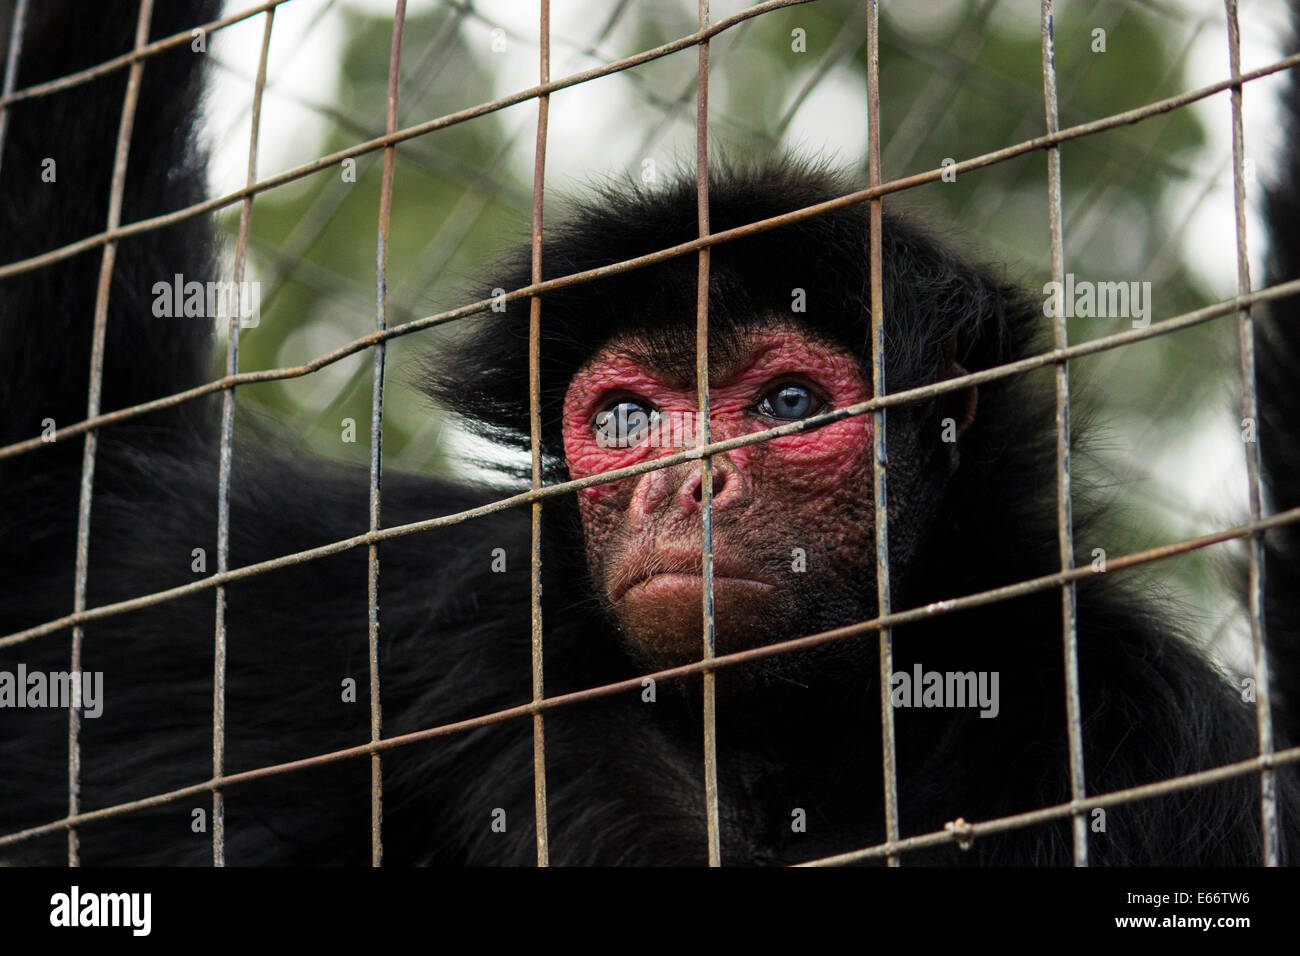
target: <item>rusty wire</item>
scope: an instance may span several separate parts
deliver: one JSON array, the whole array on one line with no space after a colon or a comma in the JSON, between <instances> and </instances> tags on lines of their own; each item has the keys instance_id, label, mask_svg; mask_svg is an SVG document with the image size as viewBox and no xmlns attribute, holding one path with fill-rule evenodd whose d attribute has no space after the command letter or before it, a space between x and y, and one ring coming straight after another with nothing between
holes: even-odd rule
<instances>
[{"instance_id":1,"label":"rusty wire","mask_svg":"<svg viewBox=\"0 0 1300 956\"><path fill-rule=\"evenodd\" d=\"M74 583L74 612L85 610L89 567L90 522L99 433L90 430L85 437L78 502ZM92 331L91 365L89 371L87 419L98 414L102 397L104 359L109 299L117 248L116 242L107 242L103 250L96 294ZM110 188L107 228L111 232L120 222L130 144L145 61L137 58L131 65L120 115ZM68 704L68 793L69 815L75 815L79 810L81 779L80 741L82 717L78 702L74 696ZM137 50L147 42L153 9L153 0L142 0L137 20L134 45ZM84 636L84 628L79 623L71 630L70 673L80 673ZM78 866L80 862L78 834L75 828L69 828L67 835L68 866Z\"/></svg>"},{"instance_id":2,"label":"rusty wire","mask_svg":"<svg viewBox=\"0 0 1300 956\"><path fill-rule=\"evenodd\" d=\"M213 692L213 735L212 760L214 781L219 781L224 774L226 733L225 700L227 662L226 589L220 584L215 593ZM234 388L223 392L220 434L218 484L217 573L229 571L230 494L233 464ZM227 376L238 373L239 335L242 319L239 285L244 276L254 196L250 195L242 203L233 267L234 305L228 318L226 368ZM252 102L246 180L252 182L256 180L261 111L274 14L273 7L267 9ZM224 821L224 801L221 789L214 789L212 795L212 838L214 866L225 866Z\"/></svg>"},{"instance_id":3,"label":"rusty wire","mask_svg":"<svg viewBox=\"0 0 1300 956\"><path fill-rule=\"evenodd\" d=\"M379 560L377 542L367 545L367 565L369 716L371 742L382 739L382 716L379 651ZM376 345L372 368L371 434L368 499L369 531L379 531L381 520L382 446L382 416L386 354L386 342ZM376 329L381 332L387 328L387 266L396 152L395 144L384 149L377 234L376 265ZM386 132L391 134L397 127L401 46L406 14L406 0L397 0L394 12L387 91ZM381 756L378 752L371 754L370 821L371 863L374 868L382 865L383 774Z\"/></svg>"},{"instance_id":4,"label":"rusty wire","mask_svg":"<svg viewBox=\"0 0 1300 956\"><path fill-rule=\"evenodd\" d=\"M1052 44L1052 0L1042 0L1043 86L1047 134L946 167L961 173L1044 149L1048 158L1052 277L1063 277L1060 144L1174 110L1227 89L1231 96L1239 295L1157 323L1070 346L1058 317L1054 349L1012 363L889 395L885 390L881 273L881 207L884 195L940 179L945 167L883 183L880 169L879 0L868 0L869 187L839 198L714 234L708 222L708 58L710 38L755 16L809 0L771 0L710 25L707 0L699 0L699 31L662 46L554 81L549 76L549 0L540 0L540 73L538 86L404 129L397 125L397 84L405 0L396 0L385 134L263 180L255 179L258 125L276 0L199 27L213 31L264 12L266 20L253 104L247 181L241 190L156 217L120 224L129 138L146 58L189 41L190 31L148 44L152 0L142 0L133 51L89 69L21 90L13 89L25 1L19 0L0 106L0 146L7 105L60 91L128 66L105 232L0 268L0 278L32 270L102 245L86 420L55 431L55 439L85 434L73 613L0 638L1 649L71 626L73 671L78 670L85 623L216 588L212 779L208 781L85 813L79 807L79 713L69 713L69 809L65 818L0 836L0 847L66 829L69 865L78 864L78 826L211 791L214 864L224 863L222 791L249 781L368 754L372 770L372 864L382 862L382 755L383 751L528 715L533 719L538 864L547 864L544 712L636 689L646 680L677 680L700 674L704 684L704 763L710 864L721 863L717 786L714 678L717 671L762 658L876 632L880 648L886 828L883 843L807 863L832 865L879 857L896 866L901 853L1070 816L1073 822L1075 863L1087 865L1085 809L1145 799L1249 773L1259 774L1266 864L1277 865L1275 767L1300 761L1300 747L1274 752L1262 625L1262 540L1264 531L1300 520L1300 507L1263 517L1258 444L1246 443L1251 511L1247 524L1110 559L1104 572L1074 567L1070 509L1068 360L1112 349L1237 313L1241 348L1242 414L1249 423L1257 420L1251 307L1300 292L1300 279L1252 291L1246 257L1241 99L1244 83L1300 64L1300 53L1242 74L1235 1L1227 0L1231 79L1068 128L1059 130ZM396 144L533 98L539 101L533 196L532 276L529 286L506 293L507 301L530 298L530 424L532 475L529 490L456 514L385 528L380 522L384 353L387 340L485 310L488 300L394 326L387 325L387 244ZM244 272L252 203L256 194L379 149L384 157L377 256L376 331L298 367L238 373L239 307L230 320L226 376L202 386L106 414L99 411L108 292L118 240L242 202L235 266L236 285ZM1075 582L1098 573L1111 573L1229 541L1246 540L1250 557L1249 599L1255 666L1260 756L1222 767L1087 798L1084 785L1073 593ZM892 659L891 630L898 625L1053 589L1062 595L1071 799L1065 804L900 839L887 663ZM1060 572L894 613L889 596L885 426L886 409L1049 365L1055 366ZM873 415L873 467L879 613L874 619L757 648L717 656L713 638L712 521L712 455L863 414ZM701 661L548 698L543 694L540 515L545 498L697 459L702 463L704 649ZM712 246L863 202L869 211L873 354L872 399L807 419L715 443L708 431L708 261ZM576 481L543 485L541 476L538 356L542 293L697 253L697 387L703 435L696 448ZM384 739L379 696L377 545L384 540L443 527L525 503L532 510L532 698L530 703ZM542 219L548 98L552 92L635 66L693 45L697 47L697 178L699 238L648 255L546 281L542 280ZM367 547L371 731L369 743L229 775L224 774L225 587L227 583L360 546ZM238 385L300 377L373 346L369 530L364 534L234 569L228 567L229 500L234 390ZM98 428L219 392L223 392L217 574L189 584L90 609L86 605L90 509ZM32 451L47 443L38 438L0 446L0 459Z\"/></svg>"},{"instance_id":5,"label":"rusty wire","mask_svg":"<svg viewBox=\"0 0 1300 956\"><path fill-rule=\"evenodd\" d=\"M893 668L892 628L882 627L878 635L878 669L881 723L883 801L886 843L898 840L899 830L895 719L891 696ZM892 605L889 567L886 421L887 409L882 405L873 411L872 487L875 530L875 564L878 616L888 616ZM877 196L869 202L869 289L872 354L872 396L881 399L886 393L882 234L883 230L883 196ZM869 185L879 186L882 178L881 167L879 65L879 0L868 0L867 21L868 51L867 85ZM899 856L892 854L887 857L887 866L900 866Z\"/></svg>"},{"instance_id":6,"label":"rusty wire","mask_svg":"<svg viewBox=\"0 0 1300 956\"><path fill-rule=\"evenodd\" d=\"M1270 772L1280 765L1300 764L1300 747L1294 747L1266 756L1260 756L1203 771L1088 797L1086 803L1075 801L980 822L952 821L944 830L921 834L896 841L805 862L799 866L840 866L897 853L953 844L966 848L977 837L1017 829L1066 817L1076 817L1088 811L1166 795L1212 784L1254 772Z\"/></svg>"},{"instance_id":7,"label":"rusty wire","mask_svg":"<svg viewBox=\"0 0 1300 956\"><path fill-rule=\"evenodd\" d=\"M16 82L18 67L21 60L22 43L28 4L28 0L16 0L14 7L2 85L0 85L0 160L3 156L7 129L8 115L7 106L13 93Z\"/></svg>"},{"instance_id":8,"label":"rusty wire","mask_svg":"<svg viewBox=\"0 0 1300 956\"><path fill-rule=\"evenodd\" d=\"M542 592L542 500L534 499L530 511L530 642L532 695L534 703L544 699ZM543 487L540 356L542 299L534 294L529 302L529 381L530 487L534 492ZM543 226L545 166L549 116L549 94L538 96L538 112L534 158L530 281L539 285L543 274ZM549 854L544 716L538 712L533 715L533 756L536 850L538 866L549 866ZM539 47L539 83L544 86L550 81L550 0L540 0Z\"/></svg>"},{"instance_id":9,"label":"rusty wire","mask_svg":"<svg viewBox=\"0 0 1300 956\"><path fill-rule=\"evenodd\" d=\"M1077 804L1086 794L1077 644L1076 591L1071 582L1061 588L1062 632L1065 679L1066 722L1071 799ZM1071 434L1068 362L1056 364L1054 378L1058 548L1062 570L1070 570L1074 563L1070 452ZM1063 306L1064 252L1060 144L1047 148L1049 226L1052 281L1056 283L1056 306L1053 327L1055 348L1063 349L1068 346L1066 311ZM1054 46L1053 0L1041 0L1041 23L1043 94L1047 132L1051 134L1059 129ZM1083 814L1076 814L1072 820L1074 866L1086 866L1088 858L1087 827Z\"/></svg>"},{"instance_id":10,"label":"rusty wire","mask_svg":"<svg viewBox=\"0 0 1300 956\"><path fill-rule=\"evenodd\" d=\"M474 224L491 202L511 187L499 174L502 166L524 134L531 130L535 137L535 125L524 124L502 139L501 144L481 168L474 170L464 191L428 238L416 259L423 267L407 276L399 288L398 296L415 297L422 301L432 283L445 272L454 254L470 233ZM437 448L442 437L441 426L431 418L408 444L405 451L399 454L395 461L398 466L424 464L416 460L417 448L427 456L429 447ZM619 0L598 31L594 44L602 43L619 24L629 8L631 0ZM481 22L495 26L495 21L488 20L471 7L450 1L449 6L463 16L472 15ZM323 232L329 218L327 214L307 246ZM585 55L596 55L594 45L580 51ZM297 263L291 256L286 260Z\"/></svg>"},{"instance_id":11,"label":"rusty wire","mask_svg":"<svg viewBox=\"0 0 1300 956\"><path fill-rule=\"evenodd\" d=\"M706 669L702 675L703 764L708 864L714 867L722 865L717 770L716 680L714 672ZM713 463L711 453L701 456L701 520L702 660L711 662L716 656L713 523ZM702 246L698 252L697 269L696 333L696 373L699 443L707 447L711 440L711 409L709 387L709 318L710 248ZM698 235L702 238L710 236L708 156L708 110L709 44L703 41L698 48L696 83L696 186ZM698 16L701 33L707 28L710 14L708 0L698 0Z\"/></svg>"},{"instance_id":12,"label":"rusty wire","mask_svg":"<svg viewBox=\"0 0 1300 956\"><path fill-rule=\"evenodd\" d=\"M0 96L0 109L21 101L49 95L78 86L126 67L135 65L170 49L191 43L195 32L211 33L268 11L291 0L268 0L262 4L192 28L142 46L135 47L132 51L91 67L45 82L37 84Z\"/></svg>"},{"instance_id":13,"label":"rusty wire","mask_svg":"<svg viewBox=\"0 0 1300 956\"><path fill-rule=\"evenodd\" d=\"M1261 757L1273 753L1271 705L1267 651L1264 638L1263 608L1264 543L1262 535L1255 534L1246 540L1248 552L1248 601L1256 690L1256 716L1258 743ZM1242 118L1242 85L1236 84L1230 90L1232 136L1236 255L1239 293L1250 293L1251 283L1247 251L1245 182L1244 173L1245 151ZM1253 321L1249 307L1238 311L1242 428L1254 428L1258 420ZM1266 764L1260 771L1262 840L1264 847L1264 866L1278 866L1280 853L1278 826L1276 775ZM1243 441L1247 468L1250 517L1252 522L1258 521L1262 512L1261 462L1257 434ZM1240 43L1237 0L1225 0L1229 45L1230 73L1234 78L1240 76Z\"/></svg>"}]
</instances>

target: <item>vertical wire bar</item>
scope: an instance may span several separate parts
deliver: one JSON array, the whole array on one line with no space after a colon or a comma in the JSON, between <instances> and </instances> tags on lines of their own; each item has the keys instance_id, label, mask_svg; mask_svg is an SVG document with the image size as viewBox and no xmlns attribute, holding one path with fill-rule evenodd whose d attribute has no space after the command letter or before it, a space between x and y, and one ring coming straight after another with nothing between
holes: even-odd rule
<instances>
[{"instance_id":1,"label":"vertical wire bar","mask_svg":"<svg viewBox=\"0 0 1300 956\"><path fill-rule=\"evenodd\" d=\"M1248 538L1248 598L1256 691L1256 715L1259 752L1262 757L1274 753L1271 707L1270 677L1263 623L1264 585L1263 534L1258 532ZM1242 419L1255 424L1255 441L1244 442L1248 477L1250 520L1258 523L1262 513L1262 494L1255 364L1253 318L1248 307L1238 312ZM1249 295L1251 288L1246 236L1245 153L1242 113L1242 86L1239 82L1230 89L1231 101L1238 295ZM1278 867L1280 851L1277 817L1276 775L1274 769L1266 767L1260 771L1261 801L1261 835L1263 846L1263 866ZM1240 77L1240 37L1237 0L1225 0L1228 31L1231 76L1236 80Z\"/></svg>"},{"instance_id":2,"label":"vertical wire bar","mask_svg":"<svg viewBox=\"0 0 1300 956\"><path fill-rule=\"evenodd\" d=\"M221 584L216 588L215 603L213 705L213 780L218 783L224 775L225 745L225 700L227 657L226 588ZM217 571L222 574L228 570L229 556L230 495L233 457L234 387L223 392L219 458L217 544ZM239 290L244 277L254 195L249 194L242 203L233 267L234 297L228 324L226 375L235 375L238 370L238 341L242 312ZM246 172L246 184L256 183L260 117L274 13L272 8L267 10L251 109L248 162ZM212 827L213 865L221 868L225 863L224 795L218 786L212 793Z\"/></svg>"},{"instance_id":3,"label":"vertical wire bar","mask_svg":"<svg viewBox=\"0 0 1300 956\"><path fill-rule=\"evenodd\" d=\"M420 264L429 263L425 268L407 277L397 291L397 298L409 297L412 292L421 296L442 274L453 252L461 246L472 225L483 212L489 202L497 197L502 181L500 171L506 159L512 155L524 131L521 127L512 131L479 169L476 176L461 194L450 212L429 236L416 259ZM619 0L618 4L607 18L590 45L598 49L618 25L632 0ZM407 443L407 449L396 461L400 465L408 459L414 462L410 449L421 445L420 437L435 433L439 427L431 422L424 431ZM570 55L565 73L576 71L584 53ZM457 8L461 17L468 11Z\"/></svg>"},{"instance_id":4,"label":"vertical wire bar","mask_svg":"<svg viewBox=\"0 0 1300 956\"><path fill-rule=\"evenodd\" d=\"M11 25L11 29L5 65L3 83L0 87L0 97L7 99L14 91L21 54L28 0L16 0ZM8 122L8 109L0 103L0 160L2 162Z\"/></svg>"},{"instance_id":5,"label":"vertical wire bar","mask_svg":"<svg viewBox=\"0 0 1300 956\"><path fill-rule=\"evenodd\" d=\"M1061 589L1063 653L1064 657L1068 752L1071 800L1082 801L1086 797L1077 644L1076 591L1073 582ZM1074 565L1072 518L1070 446L1070 395L1067 363L1061 360L1055 367L1055 405L1058 544L1061 570L1071 570ZM1059 144L1047 149L1049 222L1052 278L1060 291L1064 283L1061 165ZM1041 15L1043 89L1047 132L1054 135L1060 129L1054 56L1053 0L1041 0ZM1074 865L1080 867L1088 865L1087 825L1081 808L1071 816ZM1069 345L1065 313L1059 290L1054 322L1054 347L1061 350Z\"/></svg>"},{"instance_id":6,"label":"vertical wire bar","mask_svg":"<svg viewBox=\"0 0 1300 956\"><path fill-rule=\"evenodd\" d=\"M383 391L386 359L386 342L379 342L374 346L372 374L371 437L369 467L369 531L379 531L381 521ZM367 546L368 596L368 658L371 743L376 742L382 737L382 719L379 650L379 560L377 543L372 542ZM396 148L395 144L384 149L377 237L376 282L376 330L387 329L387 262ZM394 15L387 94L386 133L391 134L397 129L397 114L401 47L406 11L406 0L397 0ZM383 775L381 754L376 751L370 755L370 794L371 866L382 866Z\"/></svg>"},{"instance_id":7,"label":"vertical wire bar","mask_svg":"<svg viewBox=\"0 0 1300 956\"><path fill-rule=\"evenodd\" d=\"M717 774L716 677L711 669L702 673L703 740L708 862L711 867L721 866L720 825ZM701 458L703 660L712 660L716 653L715 630L713 526L713 475L711 455ZM709 248L702 248L698 254L697 287L696 364L698 416L697 441L707 445L711 440L711 417L709 392L708 309L710 274ZM697 202L699 237L710 235L708 176L708 113L709 41L704 39L698 46L697 99ZM709 0L698 0L699 29L704 30L710 24Z\"/></svg>"},{"instance_id":8,"label":"vertical wire bar","mask_svg":"<svg viewBox=\"0 0 1300 956\"><path fill-rule=\"evenodd\" d=\"M531 630L531 678L534 704L544 698L542 607L541 501L534 501L531 505L530 594ZM529 355L531 487L535 490L542 486L540 395L540 340L541 298L535 295L530 298L529 331ZM542 281L542 246L544 179L549 109L549 95L538 96L538 115L534 170L531 251L531 281L535 284ZM536 845L538 867L549 866L549 855L544 716L537 711L533 716L533 748ZM550 63L550 0L540 0L539 55L540 84L549 83Z\"/></svg>"},{"instance_id":9,"label":"vertical wire bar","mask_svg":"<svg viewBox=\"0 0 1300 956\"><path fill-rule=\"evenodd\" d=\"M436 230L431 232L415 261L428 265L408 276L394 294L399 300L408 299L412 289L421 294L442 274L453 252L460 247L469 230L495 195L490 187L500 183L499 171L505 159L511 155L523 132L522 128L512 131L480 168L476 177L462 193ZM439 446L439 427L431 421L407 443L406 449L394 460L399 467L428 461ZM620 0L608 16L589 46L598 49L619 23L629 7L632 0ZM570 67L563 72L573 72L582 56L570 56ZM468 11L458 8L458 17L463 17ZM432 442L424 441L432 436Z\"/></svg>"},{"instance_id":10,"label":"vertical wire bar","mask_svg":"<svg viewBox=\"0 0 1300 956\"><path fill-rule=\"evenodd\" d=\"M79 494L74 581L74 613L85 611L88 576L90 519L98 438L98 430L91 428L85 435ZM111 280L116 258L117 243L109 240L104 247L98 281L93 322L87 405L87 419L99 415L102 397L104 354ZM116 229L120 223L130 143L145 61L141 58L131 64L120 118L110 189L107 230ZM69 704L68 755L69 816L79 814L81 774L81 715L78 701L74 698ZM134 43L137 50L147 45L153 9L153 0L142 0L136 27ZM72 631L70 654L70 673L80 674L85 629L77 624ZM79 836L76 827L69 827L67 837L68 866L80 866Z\"/></svg>"},{"instance_id":11,"label":"vertical wire bar","mask_svg":"<svg viewBox=\"0 0 1300 956\"><path fill-rule=\"evenodd\" d=\"M881 628L878 637L882 764L886 841L899 840L895 723L890 691L893 668L892 628ZM875 521L878 617L891 612L891 591L889 569L886 425L886 411L882 408L873 411L873 494ZM876 198L869 202L869 291L871 310L873 397L885 395L885 340L883 308L882 199ZM869 186L878 186L882 182L879 97L879 0L868 0L868 112ZM886 865L893 867L901 865L899 855L889 854Z\"/></svg>"},{"instance_id":12,"label":"vertical wire bar","mask_svg":"<svg viewBox=\"0 0 1300 956\"><path fill-rule=\"evenodd\" d=\"M284 240L278 244L268 284L272 287L262 305L269 309L280 289L290 284L281 280L297 278L293 270L304 258L330 225L350 194L342 190L317 190L305 211L299 215ZM434 89L441 67L452 60L444 55L440 61L434 54L444 49L448 36L458 36L466 12L458 9L443 25L430 41L424 54L407 86L416 88L416 98L419 103L420 91ZM373 165L382 166L383 152L357 156L357 179L363 179ZM441 235L441 224L424 248L440 248L443 243L456 247L456 242L447 243ZM331 0L317 14L309 31L322 22L326 13L339 0ZM308 31L297 39L301 44L311 36ZM421 294L428 289L428 283L418 283ZM405 284L416 284L415 278L408 277ZM283 71L290 60L280 63ZM422 254L416 261L425 261Z\"/></svg>"}]
</instances>

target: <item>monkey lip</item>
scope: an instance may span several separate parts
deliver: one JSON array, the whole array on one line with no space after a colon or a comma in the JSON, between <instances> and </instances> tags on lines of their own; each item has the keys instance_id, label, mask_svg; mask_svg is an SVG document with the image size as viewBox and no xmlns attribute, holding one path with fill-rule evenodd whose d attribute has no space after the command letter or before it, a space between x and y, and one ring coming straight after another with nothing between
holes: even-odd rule
<instances>
[{"instance_id":1,"label":"monkey lip","mask_svg":"<svg viewBox=\"0 0 1300 956\"><path fill-rule=\"evenodd\" d=\"M635 592L637 597L653 595L657 597L666 598L699 594L703 587L702 563L699 551L681 551L677 552L655 552L648 560L625 562L610 590L611 599L616 603ZM737 589L748 592L764 592L774 588L773 584L764 580L748 568L722 558L715 551L714 570L715 590Z\"/></svg>"},{"instance_id":2,"label":"monkey lip","mask_svg":"<svg viewBox=\"0 0 1300 956\"><path fill-rule=\"evenodd\" d=\"M621 596L626 598L632 595L670 599L678 597L697 598L703 588L703 575L698 573L663 572L651 575L626 588ZM764 592L771 590L774 585L752 578L714 575L715 592L736 588L747 591Z\"/></svg>"}]
</instances>

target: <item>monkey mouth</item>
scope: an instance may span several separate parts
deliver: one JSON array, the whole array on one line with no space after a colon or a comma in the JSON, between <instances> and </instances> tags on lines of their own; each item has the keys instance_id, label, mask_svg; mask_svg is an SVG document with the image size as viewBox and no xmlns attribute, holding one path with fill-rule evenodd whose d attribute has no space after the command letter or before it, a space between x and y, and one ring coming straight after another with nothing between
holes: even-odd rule
<instances>
[{"instance_id":1,"label":"monkey mouth","mask_svg":"<svg viewBox=\"0 0 1300 956\"><path fill-rule=\"evenodd\" d=\"M608 590L613 603L632 597L639 599L653 597L664 600L698 597L703 588L702 557L700 551L654 551L643 560L634 559L623 562ZM715 591L763 593L774 589L775 585L761 576L753 569L736 562L715 549L713 578Z\"/></svg>"},{"instance_id":2,"label":"monkey mouth","mask_svg":"<svg viewBox=\"0 0 1300 956\"><path fill-rule=\"evenodd\" d=\"M608 593L620 627L641 655L658 665L668 666L696 659L701 651L704 584L700 551L683 549L684 542L674 542L669 548L630 552L613 575ZM779 589L750 553L723 545L715 549L713 584L716 649L724 653L760 643L782 611Z\"/></svg>"}]
</instances>

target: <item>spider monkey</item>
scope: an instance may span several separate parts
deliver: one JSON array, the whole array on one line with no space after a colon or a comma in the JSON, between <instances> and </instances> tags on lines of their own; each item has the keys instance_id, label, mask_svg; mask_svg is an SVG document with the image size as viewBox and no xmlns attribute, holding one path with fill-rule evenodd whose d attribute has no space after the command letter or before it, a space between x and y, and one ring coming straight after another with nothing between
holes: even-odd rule
<instances>
[{"instance_id":1,"label":"spider monkey","mask_svg":"<svg viewBox=\"0 0 1300 956\"><path fill-rule=\"evenodd\" d=\"M997 379L887 411L888 525L892 608L911 608L1058 571L1051 397L1046 372ZM883 840L878 639L868 633L718 671L717 738L721 860L729 865L793 863ZM873 416L856 415L714 455L711 470L718 653L752 648L876 617ZM896 628L894 673L974 674L998 680L989 705L896 709L898 803L903 836L1066 802L1070 795L1059 591L1046 590ZM701 657L702 465L692 460L548 499L543 507L542 602L547 695L596 686ZM872 398L866 209L858 205L713 247L709 283L709 384L714 441L801 420ZM693 425L697 262L692 254L544 294L541 315L541 453L547 482L580 478L680 451ZM529 513L519 508L384 542L378 547L383 734L399 735L530 701ZM226 774L368 742L367 553L355 548L227 584ZM707 853L699 680L686 678L553 710L545 715L550 862L560 864L702 864ZM1079 675L1087 791L1094 795L1247 759L1257 752L1253 708L1136 583L1107 573L1077 583ZM80 807L90 811L211 779L214 595L211 588L85 623L82 670L103 674L102 714L82 719ZM87 608L201 580L192 555L217 546L219 394L99 428L90 520ZM382 755L386 864L531 864L535 859L531 722L513 719L427 740ZM995 367L1042 349L1042 301L952 249L887 203L882 240L886 380L893 392ZM104 230L126 69L10 107L0 175L0 263L18 262ZM85 418L101 247L94 248L0 280L0 445L26 440ZM213 224L197 216L117 241L103 353L102 409L111 412L207 381L214 328L201 319L154 315L156 282L219 279ZM235 431L229 526L232 569L349 537L368 527L366 470L314 459L273 426L241 419ZM71 613L84 438L75 435L0 461L0 635ZM354 758L231 786L224 791L226 860L238 864L369 862L369 761ZM1088 836L1093 864L1259 864L1260 780L1247 776L1112 807ZM184 46L146 60L129 154L121 222L157 216L204 199L204 156L195 139L204 58ZM513 448L528 446L528 303L464 319L469 330L428 360L423 387L472 428ZM697 236L696 188L688 175L666 186L597 192L545 234L547 278L629 259ZM67 709L15 706L0 707L0 835L58 820L67 812ZM1259 318L1260 440L1274 509L1300 506L1297 302L1287 299ZM28 10L18 89L96 64L131 49L137 3L105 0L91 10L44 2ZM213 858L207 793L79 826L85 863L206 864ZM829 199L853 185L816 163L784 160L712 168L708 207L714 232ZM1296 738L1300 530L1293 524L1268 532L1267 622L1279 747ZM1064 819L907 855L903 863L1068 865L1071 823ZM381 512L386 527L478 507L509 492L489 484L386 471ZM1300 157L1290 155L1270 204L1274 282L1300 274ZM67 630L0 646L0 675L68 670ZM216 17L216 0L158 5L150 36L165 37ZM58 830L0 847L6 863L64 861L66 836ZM1300 806L1294 769L1277 770L1283 855L1295 857ZM531 281L526 249L491 276L488 287L519 288ZM1076 502L1076 540L1084 541L1098 509Z\"/></svg>"}]
</instances>

